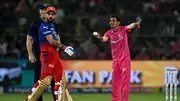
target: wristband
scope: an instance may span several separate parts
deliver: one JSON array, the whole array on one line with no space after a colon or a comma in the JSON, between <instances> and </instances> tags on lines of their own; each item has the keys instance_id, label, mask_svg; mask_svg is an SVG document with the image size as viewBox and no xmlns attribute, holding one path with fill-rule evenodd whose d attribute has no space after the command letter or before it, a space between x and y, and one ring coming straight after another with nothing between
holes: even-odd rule
<instances>
[{"instance_id":1,"label":"wristband","mask_svg":"<svg viewBox=\"0 0 180 101\"><path fill-rule=\"evenodd\" d=\"M62 50L65 50L67 46L66 46L62 44Z\"/></svg>"}]
</instances>

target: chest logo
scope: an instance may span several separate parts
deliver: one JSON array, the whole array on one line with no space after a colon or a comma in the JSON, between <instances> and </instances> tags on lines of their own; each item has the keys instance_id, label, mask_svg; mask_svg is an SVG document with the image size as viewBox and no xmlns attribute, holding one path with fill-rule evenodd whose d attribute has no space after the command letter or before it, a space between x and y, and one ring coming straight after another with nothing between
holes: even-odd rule
<instances>
[{"instance_id":1,"label":"chest logo","mask_svg":"<svg viewBox=\"0 0 180 101\"><path fill-rule=\"evenodd\" d=\"M43 26L44 29L48 29L48 26Z\"/></svg>"},{"instance_id":2,"label":"chest logo","mask_svg":"<svg viewBox=\"0 0 180 101\"><path fill-rule=\"evenodd\" d=\"M51 30L54 30L54 28L51 28Z\"/></svg>"},{"instance_id":3,"label":"chest logo","mask_svg":"<svg viewBox=\"0 0 180 101\"><path fill-rule=\"evenodd\" d=\"M113 43L113 44L118 42L122 40L123 40L123 35L122 37L119 33L118 36L115 36L111 35L111 43Z\"/></svg>"}]
</instances>

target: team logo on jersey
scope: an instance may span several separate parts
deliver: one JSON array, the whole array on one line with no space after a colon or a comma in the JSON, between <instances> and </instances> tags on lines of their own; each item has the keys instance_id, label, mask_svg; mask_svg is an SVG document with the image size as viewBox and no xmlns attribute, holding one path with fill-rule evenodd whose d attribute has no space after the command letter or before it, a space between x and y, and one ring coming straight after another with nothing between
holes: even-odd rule
<instances>
[{"instance_id":1,"label":"team logo on jersey","mask_svg":"<svg viewBox=\"0 0 180 101\"><path fill-rule=\"evenodd\" d=\"M51 30L54 30L54 28L51 28Z\"/></svg>"},{"instance_id":2,"label":"team logo on jersey","mask_svg":"<svg viewBox=\"0 0 180 101\"><path fill-rule=\"evenodd\" d=\"M48 26L43 26L44 29L48 29Z\"/></svg>"},{"instance_id":3,"label":"team logo on jersey","mask_svg":"<svg viewBox=\"0 0 180 101\"><path fill-rule=\"evenodd\" d=\"M112 35L111 36L111 43L116 43L124 39L123 38L119 33L117 37L117 38Z\"/></svg>"}]
</instances>

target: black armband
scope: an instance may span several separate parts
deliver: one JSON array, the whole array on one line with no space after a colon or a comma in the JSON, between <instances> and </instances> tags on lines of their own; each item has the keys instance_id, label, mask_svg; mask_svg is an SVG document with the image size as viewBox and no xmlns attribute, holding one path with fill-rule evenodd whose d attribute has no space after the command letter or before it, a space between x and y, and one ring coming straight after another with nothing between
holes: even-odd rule
<instances>
[{"instance_id":1,"label":"black armband","mask_svg":"<svg viewBox=\"0 0 180 101\"><path fill-rule=\"evenodd\" d=\"M65 50L67 46L63 44L61 44L61 47L63 51Z\"/></svg>"}]
</instances>

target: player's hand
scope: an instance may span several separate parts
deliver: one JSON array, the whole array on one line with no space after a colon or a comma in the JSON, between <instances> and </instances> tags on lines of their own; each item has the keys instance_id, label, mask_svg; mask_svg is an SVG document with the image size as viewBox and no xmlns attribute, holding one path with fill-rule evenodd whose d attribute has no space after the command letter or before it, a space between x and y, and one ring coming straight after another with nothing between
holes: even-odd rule
<instances>
[{"instance_id":1,"label":"player's hand","mask_svg":"<svg viewBox=\"0 0 180 101\"><path fill-rule=\"evenodd\" d=\"M74 54L74 50L73 47L69 46L65 48L64 52L65 52L70 56L72 56Z\"/></svg>"},{"instance_id":2,"label":"player's hand","mask_svg":"<svg viewBox=\"0 0 180 101\"><path fill-rule=\"evenodd\" d=\"M59 49L59 48L56 49L58 53Z\"/></svg>"},{"instance_id":3,"label":"player's hand","mask_svg":"<svg viewBox=\"0 0 180 101\"><path fill-rule=\"evenodd\" d=\"M31 63L35 63L36 62L36 58L32 55L29 55L29 60Z\"/></svg>"},{"instance_id":4,"label":"player's hand","mask_svg":"<svg viewBox=\"0 0 180 101\"><path fill-rule=\"evenodd\" d=\"M138 28L140 28L140 23L141 25L142 20L140 20L135 23Z\"/></svg>"},{"instance_id":5,"label":"player's hand","mask_svg":"<svg viewBox=\"0 0 180 101\"><path fill-rule=\"evenodd\" d=\"M100 39L101 36L100 35L98 32L93 32L93 34L96 38Z\"/></svg>"}]
</instances>

